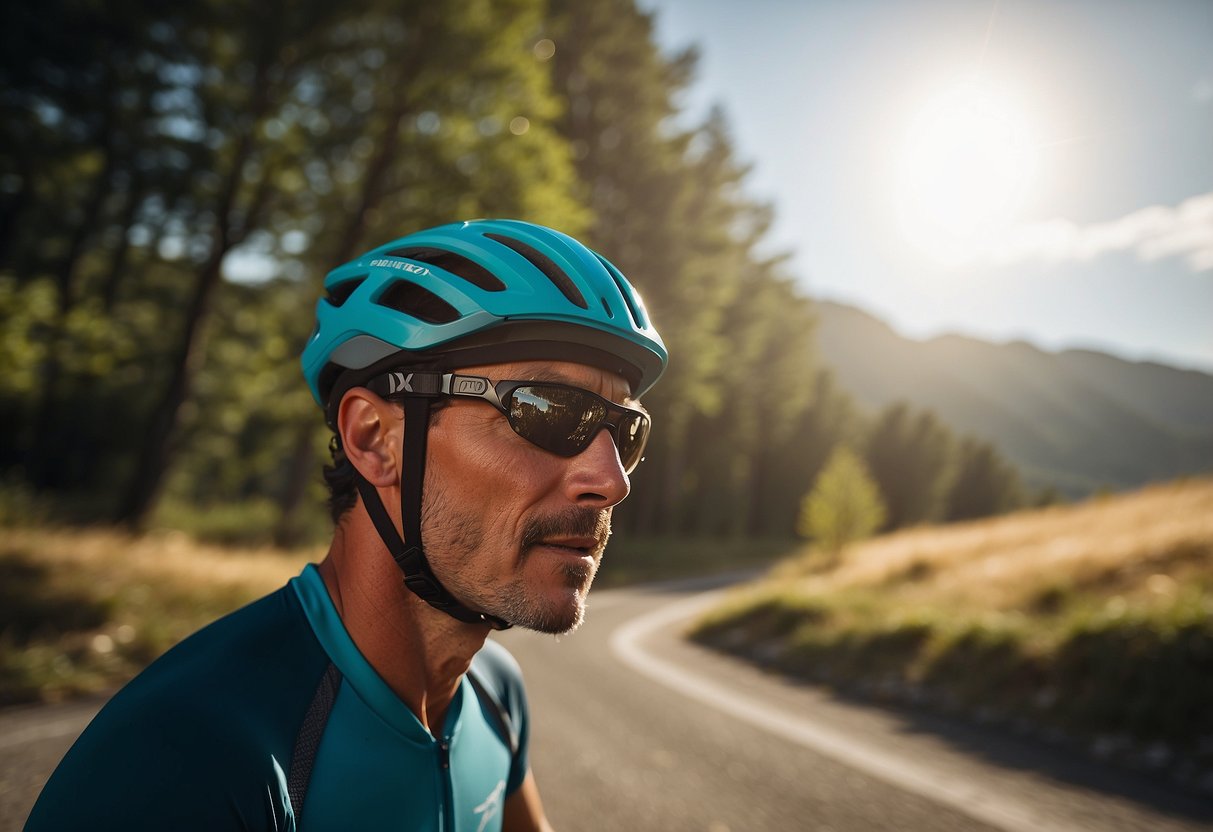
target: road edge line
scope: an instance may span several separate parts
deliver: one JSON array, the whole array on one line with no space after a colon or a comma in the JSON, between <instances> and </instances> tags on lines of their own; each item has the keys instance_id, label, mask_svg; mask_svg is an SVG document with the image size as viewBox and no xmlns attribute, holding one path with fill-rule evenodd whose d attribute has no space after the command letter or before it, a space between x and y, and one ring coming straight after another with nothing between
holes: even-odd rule
<instances>
[{"instance_id":1,"label":"road edge line","mask_svg":"<svg viewBox=\"0 0 1213 832\"><path fill-rule=\"evenodd\" d=\"M728 590L716 590L680 600L640 616L617 628L609 637L609 649L619 661L640 674L687 697L907 791L955 809L975 819L1008 832L1067 832L1069 827L1060 826L997 793L978 786L959 786L942 782L918 771L923 761L907 759L886 750L875 749L797 714L777 709L723 685L709 677L657 658L643 649L641 643L653 633L689 618L719 602Z\"/></svg>"}]
</instances>

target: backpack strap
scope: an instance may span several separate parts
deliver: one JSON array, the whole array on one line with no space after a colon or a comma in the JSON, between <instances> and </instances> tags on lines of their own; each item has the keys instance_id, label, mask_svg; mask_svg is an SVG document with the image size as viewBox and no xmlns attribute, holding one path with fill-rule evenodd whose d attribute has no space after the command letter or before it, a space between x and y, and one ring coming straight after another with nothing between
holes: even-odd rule
<instances>
[{"instance_id":1,"label":"backpack strap","mask_svg":"<svg viewBox=\"0 0 1213 832\"><path fill-rule=\"evenodd\" d=\"M317 751L340 686L342 676L335 664L330 663L318 685L297 735L287 781L287 789L297 829L300 823L302 806L308 788Z\"/></svg>"}]
</instances>

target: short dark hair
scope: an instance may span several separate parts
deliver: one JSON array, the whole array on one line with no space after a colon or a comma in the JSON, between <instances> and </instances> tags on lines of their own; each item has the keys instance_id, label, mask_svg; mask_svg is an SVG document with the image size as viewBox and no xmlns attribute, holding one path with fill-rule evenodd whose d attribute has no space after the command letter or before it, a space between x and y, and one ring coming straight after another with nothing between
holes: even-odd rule
<instances>
[{"instance_id":1,"label":"short dark hair","mask_svg":"<svg viewBox=\"0 0 1213 832\"><path fill-rule=\"evenodd\" d=\"M338 435L334 433L329 443L329 447L332 463L323 467L323 476L329 491L329 497L327 503L331 518L335 525L339 524L343 515L353 507L357 500L356 473L354 467L345 454Z\"/></svg>"},{"instance_id":2,"label":"short dark hair","mask_svg":"<svg viewBox=\"0 0 1213 832\"><path fill-rule=\"evenodd\" d=\"M335 431L330 440L329 447L332 463L323 467L323 477L330 493L327 503L333 523L338 525L341 519L356 503L358 494L356 482L357 472L345 453L339 436ZM431 401L430 412L430 425L435 424L448 401L441 399Z\"/></svg>"}]
</instances>

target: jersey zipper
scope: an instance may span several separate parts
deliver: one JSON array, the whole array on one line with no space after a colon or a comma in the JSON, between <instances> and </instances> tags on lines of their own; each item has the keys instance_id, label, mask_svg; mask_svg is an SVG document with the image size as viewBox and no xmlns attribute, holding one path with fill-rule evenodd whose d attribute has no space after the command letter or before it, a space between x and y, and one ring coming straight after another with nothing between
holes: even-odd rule
<instances>
[{"instance_id":1,"label":"jersey zipper","mask_svg":"<svg viewBox=\"0 0 1213 832\"><path fill-rule=\"evenodd\" d=\"M453 788L450 769L450 754L451 738L445 736L437 742L437 748L440 776L442 782L443 796L442 829L446 832L453 832L456 828L456 820L454 811Z\"/></svg>"}]
</instances>

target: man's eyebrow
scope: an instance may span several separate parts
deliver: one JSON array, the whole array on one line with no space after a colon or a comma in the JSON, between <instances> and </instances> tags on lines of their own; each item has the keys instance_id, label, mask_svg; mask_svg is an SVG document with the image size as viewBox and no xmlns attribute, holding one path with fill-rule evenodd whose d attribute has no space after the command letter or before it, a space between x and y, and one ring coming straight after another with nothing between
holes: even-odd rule
<instances>
[{"instance_id":1,"label":"man's eyebrow","mask_svg":"<svg viewBox=\"0 0 1213 832\"><path fill-rule=\"evenodd\" d=\"M532 381L558 383L574 386L573 380L558 372L548 369L539 369L530 373L522 374L527 376L525 380Z\"/></svg>"}]
</instances>

